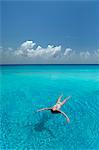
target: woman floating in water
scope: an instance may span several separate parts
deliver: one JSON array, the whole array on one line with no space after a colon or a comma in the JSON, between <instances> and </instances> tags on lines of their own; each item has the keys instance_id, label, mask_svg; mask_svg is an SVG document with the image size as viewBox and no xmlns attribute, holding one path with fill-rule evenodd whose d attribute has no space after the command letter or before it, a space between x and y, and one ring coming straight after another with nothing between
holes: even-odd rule
<instances>
[{"instance_id":1,"label":"woman floating in water","mask_svg":"<svg viewBox=\"0 0 99 150\"><path fill-rule=\"evenodd\" d=\"M54 106L49 108L45 108L37 110L37 112L47 110L51 110L52 113L60 113L64 115L67 120L67 122L70 122L70 120L66 114L62 111L60 109L66 102L70 97L70 96L65 99L61 102L60 101L62 97L63 96L60 96L57 101L55 105Z\"/></svg>"}]
</instances>

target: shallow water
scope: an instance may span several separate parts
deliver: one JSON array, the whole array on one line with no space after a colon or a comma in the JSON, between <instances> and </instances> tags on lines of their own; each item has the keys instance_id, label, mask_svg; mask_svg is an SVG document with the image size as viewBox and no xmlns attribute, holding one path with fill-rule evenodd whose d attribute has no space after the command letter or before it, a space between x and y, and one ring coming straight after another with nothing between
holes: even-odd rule
<instances>
[{"instance_id":1,"label":"shallow water","mask_svg":"<svg viewBox=\"0 0 99 150\"><path fill-rule=\"evenodd\" d=\"M1 149L22 149L45 150L77 150L90 149L99 150L99 65L42 65L24 65L22 66L1 66L0 80L1 84L1 93L0 97L1 101L0 113L1 123ZM62 93L63 95L62 101L66 97L70 95L73 96L68 101L61 109L67 114L70 119L70 123L67 125L66 120L61 114L53 114L49 111L39 112L37 114L36 110L45 107L49 107L55 104L56 100Z\"/></svg>"}]
</instances>

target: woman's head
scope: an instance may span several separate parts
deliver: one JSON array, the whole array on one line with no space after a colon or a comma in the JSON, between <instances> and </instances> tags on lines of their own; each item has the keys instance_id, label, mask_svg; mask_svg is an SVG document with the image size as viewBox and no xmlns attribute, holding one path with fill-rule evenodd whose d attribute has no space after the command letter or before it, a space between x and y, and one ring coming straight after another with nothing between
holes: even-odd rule
<instances>
[{"instance_id":1,"label":"woman's head","mask_svg":"<svg viewBox=\"0 0 99 150\"><path fill-rule=\"evenodd\" d=\"M53 109L52 110L54 111L58 108L55 106L51 108Z\"/></svg>"}]
</instances>

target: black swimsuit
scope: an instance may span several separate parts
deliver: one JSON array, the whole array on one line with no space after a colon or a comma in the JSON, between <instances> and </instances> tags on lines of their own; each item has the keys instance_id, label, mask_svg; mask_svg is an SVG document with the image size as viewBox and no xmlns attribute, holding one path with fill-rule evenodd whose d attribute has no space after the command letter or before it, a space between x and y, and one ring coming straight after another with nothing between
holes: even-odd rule
<instances>
[{"instance_id":1,"label":"black swimsuit","mask_svg":"<svg viewBox=\"0 0 99 150\"><path fill-rule=\"evenodd\" d=\"M51 113L58 114L56 113L60 113L60 112L56 110L54 112L51 108Z\"/></svg>"}]
</instances>

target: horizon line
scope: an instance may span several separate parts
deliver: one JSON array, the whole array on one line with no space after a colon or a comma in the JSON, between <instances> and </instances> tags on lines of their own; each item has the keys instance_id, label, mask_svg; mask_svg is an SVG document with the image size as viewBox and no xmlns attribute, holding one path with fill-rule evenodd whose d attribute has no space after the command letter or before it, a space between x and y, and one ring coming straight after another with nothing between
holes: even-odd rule
<instances>
[{"instance_id":1,"label":"horizon line","mask_svg":"<svg viewBox=\"0 0 99 150\"><path fill-rule=\"evenodd\" d=\"M0 64L0 66L14 66L19 65L17 66L24 65L99 65L99 64Z\"/></svg>"}]
</instances>

